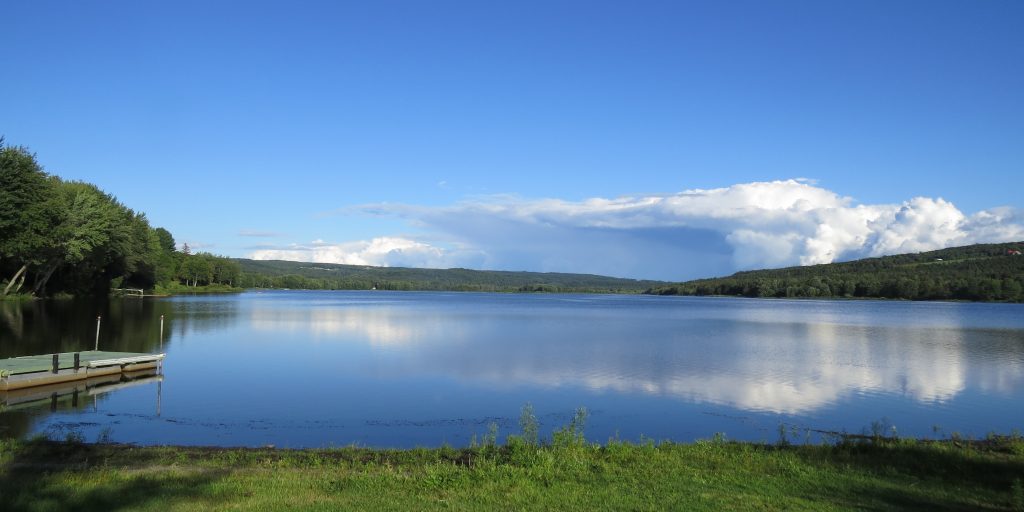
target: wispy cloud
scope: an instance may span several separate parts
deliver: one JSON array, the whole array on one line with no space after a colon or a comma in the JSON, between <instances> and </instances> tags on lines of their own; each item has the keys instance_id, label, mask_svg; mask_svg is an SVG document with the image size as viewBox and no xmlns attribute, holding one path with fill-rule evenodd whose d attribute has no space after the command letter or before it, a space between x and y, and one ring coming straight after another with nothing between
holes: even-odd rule
<instances>
[{"instance_id":1,"label":"wispy cloud","mask_svg":"<svg viewBox=\"0 0 1024 512\"><path fill-rule=\"evenodd\" d=\"M1004 206L967 215L943 198L915 197L898 204L862 204L804 179L740 184L716 189L694 189L677 193L568 201L557 199L526 199L511 195L483 197L445 207L386 204L365 205L348 211L401 217L430 234L417 241L388 237L365 241L295 249L285 258L309 261L357 261L374 264L421 266L470 266L476 268L577 272L648 278L679 279L725 274L744 269L823 263L860 257L929 250L964 244L1024 239L1024 212Z\"/></svg>"}]
</instances>

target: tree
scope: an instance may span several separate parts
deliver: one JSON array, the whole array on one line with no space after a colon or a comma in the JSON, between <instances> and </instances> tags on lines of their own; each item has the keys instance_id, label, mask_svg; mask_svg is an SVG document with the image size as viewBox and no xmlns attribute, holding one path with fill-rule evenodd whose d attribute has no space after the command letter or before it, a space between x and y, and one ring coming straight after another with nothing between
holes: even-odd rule
<instances>
[{"instance_id":1,"label":"tree","mask_svg":"<svg viewBox=\"0 0 1024 512\"><path fill-rule=\"evenodd\" d=\"M185 284L195 287L201 282L205 284L209 283L212 278L212 268L209 259L205 253L201 253L194 255L186 255L182 263L179 276L185 280Z\"/></svg>"},{"instance_id":2,"label":"tree","mask_svg":"<svg viewBox=\"0 0 1024 512\"><path fill-rule=\"evenodd\" d=\"M212 265L213 281L219 283L231 286L237 282L241 273L241 269L237 262L233 261L228 258L220 257L216 257L211 261Z\"/></svg>"},{"instance_id":3,"label":"tree","mask_svg":"<svg viewBox=\"0 0 1024 512\"><path fill-rule=\"evenodd\" d=\"M123 239L124 218L118 208L123 208L110 197L91 184L79 182L57 182L58 201L54 209L61 220L50 235L50 242L44 250L45 260L33 286L33 293L37 295L45 293L47 284L56 271L64 265L72 269L63 280L79 289L88 288L106 267L109 257L117 255L124 250Z\"/></svg>"},{"instance_id":4,"label":"tree","mask_svg":"<svg viewBox=\"0 0 1024 512\"><path fill-rule=\"evenodd\" d=\"M56 221L53 209L55 197L54 183L38 164L34 155L23 147L4 147L0 139L0 218L0 270L14 272L1 294L5 295L13 289L18 291L24 282L30 267L41 263L43 250L50 243L49 236Z\"/></svg>"},{"instance_id":5,"label":"tree","mask_svg":"<svg viewBox=\"0 0 1024 512\"><path fill-rule=\"evenodd\" d=\"M166 228L158 227L153 230L156 237L157 237L159 246L164 253L172 253L176 251L175 241L171 233Z\"/></svg>"},{"instance_id":6,"label":"tree","mask_svg":"<svg viewBox=\"0 0 1024 512\"><path fill-rule=\"evenodd\" d=\"M152 230L152 235L156 240L156 245L159 250L156 258L155 281L162 284L170 283L176 277L179 263L178 258L181 254L176 251L174 238L169 231L163 228L157 228Z\"/></svg>"},{"instance_id":7,"label":"tree","mask_svg":"<svg viewBox=\"0 0 1024 512\"><path fill-rule=\"evenodd\" d=\"M160 283L168 283L180 274L194 286L215 281L235 283L240 273L238 266L228 260L207 254L192 256L187 243L181 252L176 251L174 237L164 228L151 228L145 214L135 212L92 184L80 182L66 182L44 172L33 154L23 147L7 147L0 136L0 277L9 276L0 288L3 294L20 291L27 281L32 294L43 295L54 291L97 294L108 292L112 282L146 289Z\"/></svg>"}]
</instances>

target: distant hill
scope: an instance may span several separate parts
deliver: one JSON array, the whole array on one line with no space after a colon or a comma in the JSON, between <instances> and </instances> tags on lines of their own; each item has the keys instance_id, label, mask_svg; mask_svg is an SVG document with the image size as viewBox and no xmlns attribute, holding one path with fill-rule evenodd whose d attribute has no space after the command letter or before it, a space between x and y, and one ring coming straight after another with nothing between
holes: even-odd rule
<instances>
[{"instance_id":1,"label":"distant hill","mask_svg":"<svg viewBox=\"0 0 1024 512\"><path fill-rule=\"evenodd\" d=\"M341 290L368 290L373 288L391 290L485 291L516 292L545 292L638 293L651 288L669 284L663 281L635 280L583 274L469 270L460 268L448 269L431 269L350 265L269 260L233 259L240 265L242 273L241 285L247 287Z\"/></svg>"},{"instance_id":2,"label":"distant hill","mask_svg":"<svg viewBox=\"0 0 1024 512\"><path fill-rule=\"evenodd\" d=\"M980 244L920 253L871 258L847 262L766 270L740 272L727 277L695 280L672 285L652 287L644 293L667 295L722 295L756 297L815 297L838 298L849 297L921 300L958 300L1024 302L1024 242L997 244Z\"/></svg>"}]
</instances>

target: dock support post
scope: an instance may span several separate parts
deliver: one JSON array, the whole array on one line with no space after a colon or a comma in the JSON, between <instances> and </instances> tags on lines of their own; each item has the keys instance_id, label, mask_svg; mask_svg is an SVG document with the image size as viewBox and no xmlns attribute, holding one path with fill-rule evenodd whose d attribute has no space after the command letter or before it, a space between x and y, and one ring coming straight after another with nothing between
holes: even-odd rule
<instances>
[{"instance_id":1,"label":"dock support post","mask_svg":"<svg viewBox=\"0 0 1024 512\"><path fill-rule=\"evenodd\" d=\"M98 347L100 330L101 320L101 316L97 316L97 324L96 328L95 345L94 350L98 352Z\"/></svg>"},{"instance_id":2,"label":"dock support post","mask_svg":"<svg viewBox=\"0 0 1024 512\"><path fill-rule=\"evenodd\" d=\"M74 372L78 374L80 367L80 353L76 352L75 354L74 352Z\"/></svg>"},{"instance_id":3,"label":"dock support post","mask_svg":"<svg viewBox=\"0 0 1024 512\"><path fill-rule=\"evenodd\" d=\"M53 354L52 357L52 372L53 374L57 374L59 369L59 354Z\"/></svg>"},{"instance_id":4,"label":"dock support post","mask_svg":"<svg viewBox=\"0 0 1024 512\"><path fill-rule=\"evenodd\" d=\"M160 315L160 333L159 342L160 352L162 352L163 339L164 323L164 315Z\"/></svg>"}]
</instances>

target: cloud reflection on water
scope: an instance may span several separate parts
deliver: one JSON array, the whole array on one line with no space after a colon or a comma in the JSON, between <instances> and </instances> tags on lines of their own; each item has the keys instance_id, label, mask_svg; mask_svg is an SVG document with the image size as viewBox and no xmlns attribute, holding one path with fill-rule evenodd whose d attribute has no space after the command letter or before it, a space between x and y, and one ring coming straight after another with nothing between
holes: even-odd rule
<instances>
[{"instance_id":1,"label":"cloud reflection on water","mask_svg":"<svg viewBox=\"0 0 1024 512\"><path fill-rule=\"evenodd\" d=\"M285 309L270 303L251 307L251 323L255 329L310 337L319 343L334 342L356 346L367 343L376 355L348 360L346 371L375 376L443 376L475 385L507 388L516 386L581 387L597 393L638 393L732 406L740 409L781 413L807 413L858 394L896 394L924 403L948 401L972 386L1008 394L1022 387L1024 368L1019 348L1024 345L1024 334L1019 330L963 329L947 326L939 327L876 325L862 319L843 324L844 317L823 313L808 315L803 323L791 310L776 317L725 312L725 317L663 315L572 307L535 312L512 308L496 308L466 313L455 307L419 307L355 304Z\"/></svg>"}]
</instances>

